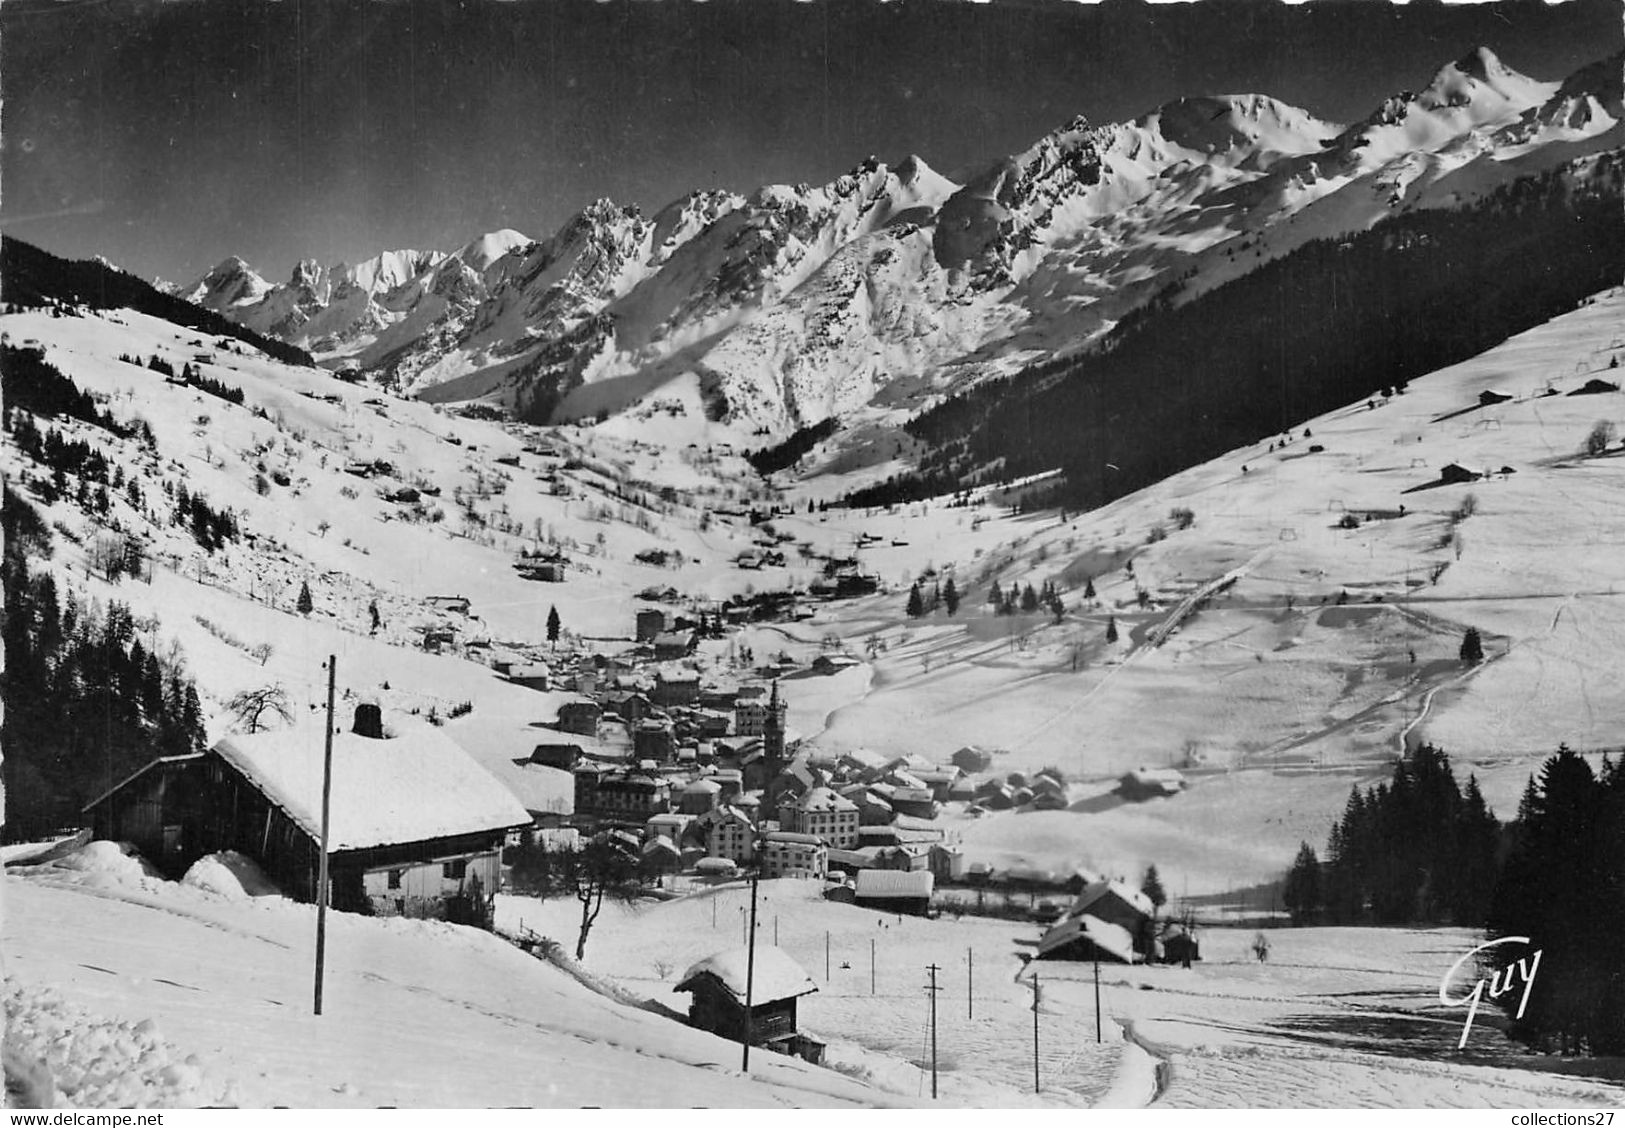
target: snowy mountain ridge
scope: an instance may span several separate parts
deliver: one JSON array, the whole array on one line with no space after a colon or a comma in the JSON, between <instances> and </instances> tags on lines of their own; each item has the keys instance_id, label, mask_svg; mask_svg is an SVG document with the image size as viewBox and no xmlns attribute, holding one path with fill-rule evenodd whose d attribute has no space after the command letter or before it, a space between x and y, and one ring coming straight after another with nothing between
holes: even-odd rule
<instances>
[{"instance_id":1,"label":"snowy mountain ridge","mask_svg":"<svg viewBox=\"0 0 1625 1128\"><path fill-rule=\"evenodd\" d=\"M1360 230L1407 208L1460 206L1508 180L1621 143L1619 59L1593 64L1559 82L1530 79L1481 47L1442 67L1423 88L1387 96L1365 119L1345 127L1261 94L1178 98L1133 121L1095 125L1080 117L957 185L913 155L891 167L871 158L826 185L768 185L751 193L693 192L649 217L601 198L539 243L509 230L480 237L454 253L393 251L353 267L301 263L287 283L273 286L232 258L181 292L192 300L311 350L327 367L356 369L394 388L444 402L485 399L536 423L616 413L684 375L701 381L709 413L749 434L776 436L832 416L892 420L949 392L1039 358L1078 350L1173 282L1199 293L1314 239Z\"/></svg>"}]
</instances>

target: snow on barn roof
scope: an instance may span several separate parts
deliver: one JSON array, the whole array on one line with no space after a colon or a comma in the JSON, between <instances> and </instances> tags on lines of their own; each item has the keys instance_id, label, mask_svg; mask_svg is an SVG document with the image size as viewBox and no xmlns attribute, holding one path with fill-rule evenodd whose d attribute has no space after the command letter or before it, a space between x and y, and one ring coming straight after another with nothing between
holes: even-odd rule
<instances>
[{"instance_id":1,"label":"snow on barn roof","mask_svg":"<svg viewBox=\"0 0 1625 1128\"><path fill-rule=\"evenodd\" d=\"M1120 881L1100 880L1086 887L1068 913L1068 917L1079 917L1110 894L1114 895L1133 909L1148 917L1153 916L1155 909L1150 899L1143 893Z\"/></svg>"},{"instance_id":2,"label":"snow on barn roof","mask_svg":"<svg viewBox=\"0 0 1625 1128\"><path fill-rule=\"evenodd\" d=\"M450 739L427 725L411 727L392 739L371 739L346 732L333 735L330 846L336 852L528 825L532 819L516 797ZM308 727L225 737L212 750L250 780L311 837L319 840L324 748L323 734Z\"/></svg>"},{"instance_id":3,"label":"snow on barn roof","mask_svg":"<svg viewBox=\"0 0 1625 1128\"><path fill-rule=\"evenodd\" d=\"M751 1004L753 1008L766 1003L794 998L816 991L816 986L806 972L778 947L757 944L751 978ZM716 980L742 1005L745 998L750 956L747 948L740 947L717 953L694 964L682 975L674 991L690 991L696 978L707 975Z\"/></svg>"},{"instance_id":4,"label":"snow on barn roof","mask_svg":"<svg viewBox=\"0 0 1625 1128\"><path fill-rule=\"evenodd\" d=\"M1086 914L1067 918L1051 927L1039 941L1038 953L1041 957L1084 937L1103 952L1113 956L1125 963L1134 963L1136 959L1131 935L1127 929Z\"/></svg>"},{"instance_id":5,"label":"snow on barn roof","mask_svg":"<svg viewBox=\"0 0 1625 1128\"><path fill-rule=\"evenodd\" d=\"M870 898L929 898L934 890L934 875L928 871L909 871L882 869L860 869L856 876L855 894L859 900Z\"/></svg>"}]
</instances>

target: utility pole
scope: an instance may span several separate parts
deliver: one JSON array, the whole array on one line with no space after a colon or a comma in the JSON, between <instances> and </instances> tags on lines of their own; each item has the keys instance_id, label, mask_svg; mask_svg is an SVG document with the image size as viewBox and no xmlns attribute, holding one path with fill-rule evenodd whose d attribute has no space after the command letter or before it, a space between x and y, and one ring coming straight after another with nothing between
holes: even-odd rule
<instances>
[{"instance_id":1,"label":"utility pole","mask_svg":"<svg viewBox=\"0 0 1625 1128\"><path fill-rule=\"evenodd\" d=\"M967 948L967 1019L974 1019L974 989L973 985L974 957L973 949Z\"/></svg>"},{"instance_id":2,"label":"utility pole","mask_svg":"<svg viewBox=\"0 0 1625 1128\"><path fill-rule=\"evenodd\" d=\"M1033 1067L1034 1089L1035 1094L1040 1092L1039 1053L1039 1014L1040 986L1038 973L1035 968L1033 979Z\"/></svg>"},{"instance_id":3,"label":"utility pole","mask_svg":"<svg viewBox=\"0 0 1625 1128\"><path fill-rule=\"evenodd\" d=\"M932 1096L934 1101L938 1096L938 1065L937 1042L936 1000L938 989L936 979L938 965L932 963L927 969L930 975L930 984L928 988L929 999Z\"/></svg>"},{"instance_id":4,"label":"utility pole","mask_svg":"<svg viewBox=\"0 0 1625 1128\"><path fill-rule=\"evenodd\" d=\"M336 666L336 658L330 654L328 662L328 678L321 815L321 837L317 891L317 921L314 987L314 1015L322 1015L325 954L326 910L328 901L330 805Z\"/></svg>"},{"instance_id":5,"label":"utility pole","mask_svg":"<svg viewBox=\"0 0 1625 1128\"><path fill-rule=\"evenodd\" d=\"M1102 1042L1101 1025L1099 965L1097 956L1094 962L1094 990L1096 1037L1097 1043Z\"/></svg>"},{"instance_id":6,"label":"utility pole","mask_svg":"<svg viewBox=\"0 0 1625 1128\"><path fill-rule=\"evenodd\" d=\"M830 979L830 932L826 930L825 960L826 984Z\"/></svg>"},{"instance_id":7,"label":"utility pole","mask_svg":"<svg viewBox=\"0 0 1625 1128\"><path fill-rule=\"evenodd\" d=\"M871 995L875 995L875 984L876 980L875 969L875 941L872 937L870 941L871 955Z\"/></svg>"},{"instance_id":8,"label":"utility pole","mask_svg":"<svg viewBox=\"0 0 1625 1128\"><path fill-rule=\"evenodd\" d=\"M748 1075L750 1046L754 1035L752 1011L755 937L757 897L760 870L759 866L753 871L751 885L751 902L749 920L749 936L747 946L747 974L745 1004L745 1036L742 1055L742 1071Z\"/></svg>"}]
</instances>

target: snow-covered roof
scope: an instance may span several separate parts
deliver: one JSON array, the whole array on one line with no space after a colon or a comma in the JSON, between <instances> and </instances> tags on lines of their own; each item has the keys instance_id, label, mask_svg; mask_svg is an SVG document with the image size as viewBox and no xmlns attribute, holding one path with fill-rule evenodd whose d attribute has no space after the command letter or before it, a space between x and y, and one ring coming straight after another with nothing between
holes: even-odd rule
<instances>
[{"instance_id":1,"label":"snow-covered roof","mask_svg":"<svg viewBox=\"0 0 1625 1128\"><path fill-rule=\"evenodd\" d=\"M1043 956L1080 938L1086 938L1102 951L1116 957L1125 963L1132 963L1136 960L1132 936L1126 928L1105 922L1091 915L1068 917L1050 928L1039 941L1038 954Z\"/></svg>"},{"instance_id":2,"label":"snow-covered roof","mask_svg":"<svg viewBox=\"0 0 1625 1128\"><path fill-rule=\"evenodd\" d=\"M908 871L881 869L861 869L856 876L856 897L860 899L873 898L929 898L934 890L934 875L928 871Z\"/></svg>"},{"instance_id":3,"label":"snow-covered roof","mask_svg":"<svg viewBox=\"0 0 1625 1128\"><path fill-rule=\"evenodd\" d=\"M778 947L758 944L755 951L754 968L750 969L748 948L740 947L717 953L694 964L682 975L675 991L693 990L693 981L703 975L709 975L719 983L742 1005L746 998L747 972L751 972L751 1007L792 998L817 991L816 985L804 970Z\"/></svg>"},{"instance_id":4,"label":"snow-covered roof","mask_svg":"<svg viewBox=\"0 0 1625 1128\"><path fill-rule=\"evenodd\" d=\"M855 804L826 787L820 786L811 789L803 795L797 804L798 809L804 812L828 812L857 811Z\"/></svg>"},{"instance_id":5,"label":"snow-covered roof","mask_svg":"<svg viewBox=\"0 0 1625 1128\"><path fill-rule=\"evenodd\" d=\"M1079 917L1108 895L1114 895L1134 909L1148 917L1154 915L1155 909L1150 899L1143 893L1122 882L1101 880L1087 886L1068 913L1068 917Z\"/></svg>"},{"instance_id":6,"label":"snow-covered roof","mask_svg":"<svg viewBox=\"0 0 1625 1128\"><path fill-rule=\"evenodd\" d=\"M456 744L433 727L413 726L391 739L369 739L349 732L334 734L329 849L335 851L359 849L529 825L532 819L516 797ZM322 732L308 726L225 737L212 750L244 775L315 840L320 838L324 744Z\"/></svg>"},{"instance_id":7,"label":"snow-covered roof","mask_svg":"<svg viewBox=\"0 0 1625 1128\"><path fill-rule=\"evenodd\" d=\"M682 794L694 794L698 795L709 794L720 794L722 786L714 780L705 778L699 778L691 782L682 789Z\"/></svg>"},{"instance_id":8,"label":"snow-covered roof","mask_svg":"<svg viewBox=\"0 0 1625 1128\"><path fill-rule=\"evenodd\" d=\"M1124 779L1144 787L1155 787L1173 791L1181 790L1186 784L1185 778L1179 771L1169 768L1152 768L1143 766L1124 774Z\"/></svg>"}]
</instances>

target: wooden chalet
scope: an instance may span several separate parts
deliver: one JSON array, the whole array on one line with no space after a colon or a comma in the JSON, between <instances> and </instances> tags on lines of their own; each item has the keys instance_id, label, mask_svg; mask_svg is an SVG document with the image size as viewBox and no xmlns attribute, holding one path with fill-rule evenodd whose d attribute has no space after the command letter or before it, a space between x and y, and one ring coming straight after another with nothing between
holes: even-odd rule
<instances>
[{"instance_id":1,"label":"wooden chalet","mask_svg":"<svg viewBox=\"0 0 1625 1128\"><path fill-rule=\"evenodd\" d=\"M329 856L332 907L341 911L452 919L489 927L492 903L500 882L500 852L510 833L531 825L529 813L505 787L439 731L425 724L389 739L348 732L334 735ZM130 842L163 871L178 877L200 857L229 849L250 856L293 900L315 902L318 890L324 733L308 727L223 738L205 753L155 760L85 806L95 837Z\"/></svg>"},{"instance_id":2,"label":"wooden chalet","mask_svg":"<svg viewBox=\"0 0 1625 1128\"><path fill-rule=\"evenodd\" d=\"M823 1060L824 1044L797 1031L796 999L818 989L804 970L778 947L757 944L749 985L750 1007L745 1006L750 955L744 947L717 953L689 967L674 990L692 993L690 1024L736 1042L746 1042L747 1032L751 1044L784 1054L802 1057L816 1064Z\"/></svg>"}]
</instances>

